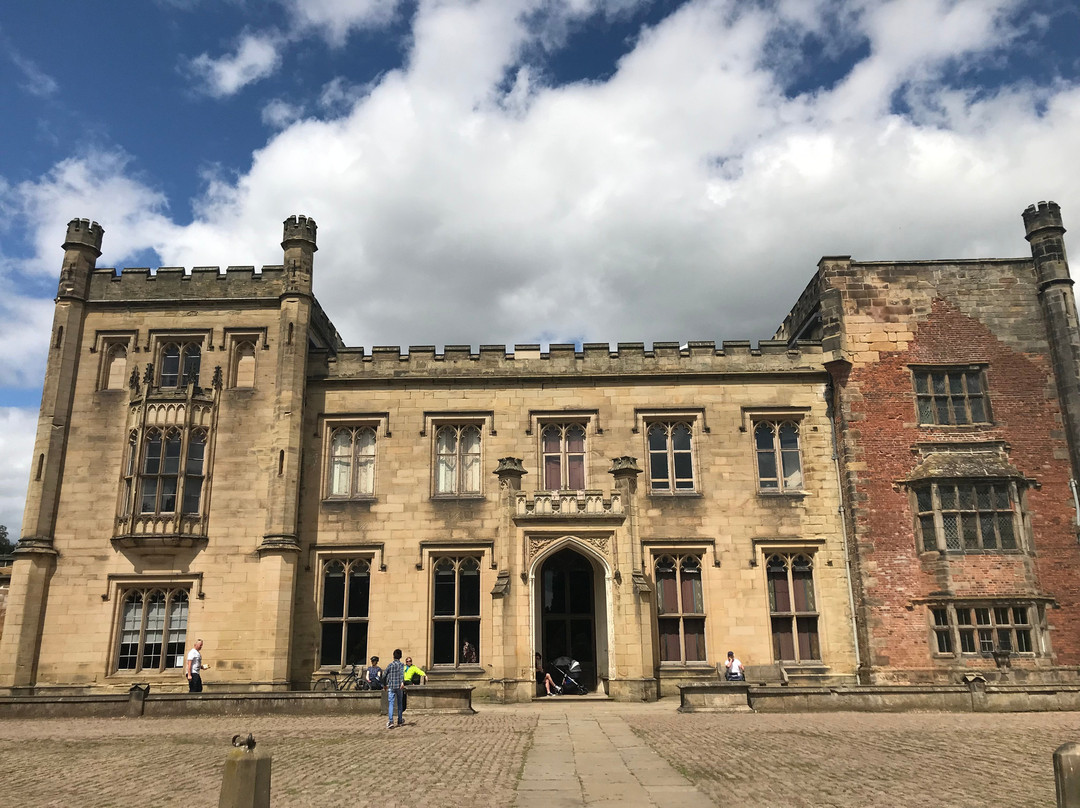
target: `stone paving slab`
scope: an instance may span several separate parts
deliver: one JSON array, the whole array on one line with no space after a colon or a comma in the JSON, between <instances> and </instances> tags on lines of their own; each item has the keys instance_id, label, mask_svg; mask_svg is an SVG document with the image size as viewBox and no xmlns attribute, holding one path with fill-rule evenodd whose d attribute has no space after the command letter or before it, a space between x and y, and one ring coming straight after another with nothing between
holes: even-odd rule
<instances>
[{"instance_id":1,"label":"stone paving slab","mask_svg":"<svg viewBox=\"0 0 1080 808\"><path fill-rule=\"evenodd\" d=\"M273 807L279 808L431 805L543 808L619 806L794 806L960 808L1054 806L1052 753L1061 743L1080 740L1080 713L972 714L678 714L672 701L653 704L477 705L478 715L418 715L407 727L388 731L379 716L287 716L114 719L0 720L0 803L25 808L78 805L82 808L175 805L183 794L196 794L195 802L216 805L224 760L233 734L253 732L261 749L273 754Z\"/></svg>"}]
</instances>

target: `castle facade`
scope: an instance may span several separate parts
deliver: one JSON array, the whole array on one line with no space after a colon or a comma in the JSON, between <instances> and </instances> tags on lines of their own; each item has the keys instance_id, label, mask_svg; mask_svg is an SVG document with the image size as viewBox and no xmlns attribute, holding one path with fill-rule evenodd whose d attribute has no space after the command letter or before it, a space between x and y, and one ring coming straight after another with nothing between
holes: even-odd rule
<instances>
[{"instance_id":1,"label":"castle facade","mask_svg":"<svg viewBox=\"0 0 1080 808\"><path fill-rule=\"evenodd\" d=\"M186 689L182 658L196 637L204 639L208 689L307 690L321 676L402 647L436 680L474 684L479 697L516 702L534 697L533 657L578 659L586 686L626 700L656 699L689 682L711 680L729 648L750 666L773 666L793 683L947 683L973 673L1024 681L1075 681L1080 667L1080 503L1080 337L1057 204L1044 202L1023 212L1031 258L873 263L825 257L773 340L750 342L482 346L347 347L311 292L317 225L303 216L285 220L281 266L144 270L97 268L104 231L95 223L76 219L68 225L26 509L0 645L0 693L80 693L152 682L156 690Z\"/></svg>"}]
</instances>

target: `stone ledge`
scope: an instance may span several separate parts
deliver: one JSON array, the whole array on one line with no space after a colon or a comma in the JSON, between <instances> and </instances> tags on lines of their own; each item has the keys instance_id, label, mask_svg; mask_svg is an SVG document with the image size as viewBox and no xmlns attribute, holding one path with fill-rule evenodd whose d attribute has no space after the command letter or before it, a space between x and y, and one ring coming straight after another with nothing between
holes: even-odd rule
<instances>
[{"instance_id":1,"label":"stone ledge","mask_svg":"<svg viewBox=\"0 0 1080 808\"><path fill-rule=\"evenodd\" d=\"M757 686L738 683L692 684L680 686L680 712L724 712L748 710L777 713L818 712L899 712L922 711L959 712L1035 712L1080 710L1080 685L987 685L977 681L969 685L916 685L813 687L790 685L786 687Z\"/></svg>"},{"instance_id":2,"label":"stone ledge","mask_svg":"<svg viewBox=\"0 0 1080 808\"><path fill-rule=\"evenodd\" d=\"M140 696L136 687L129 693L97 694L62 696L0 696L0 720L14 718L99 717L145 716L150 717L179 717L192 715L325 714L386 714L386 694L380 691L318 693L301 691L273 692L162 693ZM472 714L472 686L419 685L408 688L410 712ZM134 702L141 702L141 708L133 713L131 708Z\"/></svg>"}]
</instances>

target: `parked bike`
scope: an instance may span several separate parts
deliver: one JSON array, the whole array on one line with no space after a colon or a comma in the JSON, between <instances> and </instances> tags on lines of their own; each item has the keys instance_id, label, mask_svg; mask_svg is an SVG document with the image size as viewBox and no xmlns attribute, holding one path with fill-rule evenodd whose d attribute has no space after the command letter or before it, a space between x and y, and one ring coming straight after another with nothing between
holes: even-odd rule
<instances>
[{"instance_id":1,"label":"parked bike","mask_svg":"<svg viewBox=\"0 0 1080 808\"><path fill-rule=\"evenodd\" d=\"M320 678L316 681L313 690L317 692L327 692L366 689L361 674L358 670L358 666L354 664L349 672L339 681L337 673L332 672L328 675Z\"/></svg>"}]
</instances>

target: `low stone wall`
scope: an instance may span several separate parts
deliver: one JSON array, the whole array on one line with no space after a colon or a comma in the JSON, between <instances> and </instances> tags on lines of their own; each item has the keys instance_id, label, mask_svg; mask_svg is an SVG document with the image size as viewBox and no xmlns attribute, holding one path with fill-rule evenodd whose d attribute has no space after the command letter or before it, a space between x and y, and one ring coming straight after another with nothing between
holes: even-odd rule
<instances>
[{"instance_id":1,"label":"low stone wall","mask_svg":"<svg viewBox=\"0 0 1080 808\"><path fill-rule=\"evenodd\" d=\"M177 717L212 714L217 715L299 714L306 715L337 714L385 714L387 709L385 692L342 692L326 693L304 692L231 693L225 692L193 694L177 693L148 694L140 688L133 688L131 693L70 696L22 696L0 697L0 718L111 717ZM420 685L409 687L408 712L473 714L471 686Z\"/></svg>"},{"instance_id":2,"label":"low stone wall","mask_svg":"<svg viewBox=\"0 0 1080 808\"><path fill-rule=\"evenodd\" d=\"M1080 711L1080 685L1018 685L974 683L961 685L852 686L846 687L754 686L734 683L692 684L680 687L680 712L727 712L751 710L758 712L781 713L808 712L907 712L930 711L953 712L1005 712Z\"/></svg>"}]
</instances>

